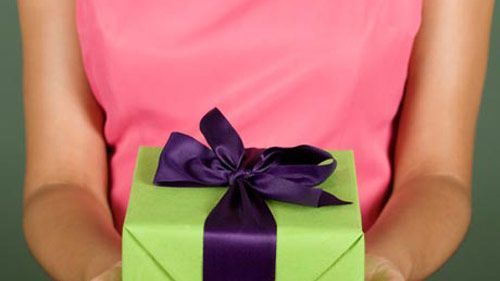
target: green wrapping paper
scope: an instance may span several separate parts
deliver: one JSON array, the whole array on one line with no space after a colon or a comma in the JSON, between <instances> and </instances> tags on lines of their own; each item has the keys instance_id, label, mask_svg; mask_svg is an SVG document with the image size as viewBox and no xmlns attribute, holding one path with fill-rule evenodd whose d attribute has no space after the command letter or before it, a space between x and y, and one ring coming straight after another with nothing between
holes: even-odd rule
<instances>
[{"instance_id":1,"label":"green wrapping paper","mask_svg":"<svg viewBox=\"0 0 500 281\"><path fill-rule=\"evenodd\" d=\"M153 180L161 150L161 147L141 147L138 153L131 193L123 230L122 243L123 281L150 280L191 281L202 280L202 266L203 228L206 217L227 189L219 187L181 188L177 187L167 188L153 186ZM353 155L351 151L330 151L337 161L337 167L334 173L319 187L345 200L353 202L349 205L316 208L269 200L267 201L277 225L276 281L338 280L359 281L364 280L364 245Z\"/></svg>"}]
</instances>

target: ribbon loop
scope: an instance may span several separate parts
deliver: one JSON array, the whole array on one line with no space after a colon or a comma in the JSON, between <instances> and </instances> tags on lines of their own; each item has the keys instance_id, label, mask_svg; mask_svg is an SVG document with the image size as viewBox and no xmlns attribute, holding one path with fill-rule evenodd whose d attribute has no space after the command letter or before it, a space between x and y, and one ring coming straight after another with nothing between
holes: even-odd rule
<instances>
[{"instance_id":1,"label":"ribbon loop","mask_svg":"<svg viewBox=\"0 0 500 281\"><path fill-rule=\"evenodd\" d=\"M207 147L190 136L177 132L173 132L169 138L161 153L156 173L154 179L155 185L180 186L226 186L226 170L212 151Z\"/></svg>"},{"instance_id":2,"label":"ribbon loop","mask_svg":"<svg viewBox=\"0 0 500 281\"><path fill-rule=\"evenodd\" d=\"M200 123L200 129L209 145L222 163L226 165L229 169L235 170L239 167L243 157L244 149L243 143L237 132L217 108L214 108L203 117Z\"/></svg>"}]
</instances>

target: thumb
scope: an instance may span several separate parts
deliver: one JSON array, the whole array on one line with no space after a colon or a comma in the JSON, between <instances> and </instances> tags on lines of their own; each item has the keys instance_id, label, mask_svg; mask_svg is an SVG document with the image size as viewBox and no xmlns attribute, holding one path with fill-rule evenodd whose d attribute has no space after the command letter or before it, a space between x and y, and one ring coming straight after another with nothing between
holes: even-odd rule
<instances>
[{"instance_id":1,"label":"thumb","mask_svg":"<svg viewBox=\"0 0 500 281\"><path fill-rule=\"evenodd\" d=\"M97 276L91 279L90 281L121 281L122 262L120 261L114 264L114 265Z\"/></svg>"}]
</instances>

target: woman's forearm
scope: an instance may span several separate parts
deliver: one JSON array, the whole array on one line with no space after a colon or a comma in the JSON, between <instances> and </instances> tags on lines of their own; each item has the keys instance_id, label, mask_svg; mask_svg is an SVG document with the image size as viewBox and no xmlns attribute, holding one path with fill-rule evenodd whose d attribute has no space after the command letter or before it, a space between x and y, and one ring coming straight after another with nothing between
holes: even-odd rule
<instances>
[{"instance_id":1,"label":"woman's forearm","mask_svg":"<svg viewBox=\"0 0 500 281\"><path fill-rule=\"evenodd\" d=\"M113 227L111 215L107 207L94 198L90 192L80 187L62 184L41 187L26 200L24 208L24 227L26 239L33 254L36 258L52 277L57 280L88 280L120 260L120 237Z\"/></svg>"},{"instance_id":2,"label":"woman's forearm","mask_svg":"<svg viewBox=\"0 0 500 281\"><path fill-rule=\"evenodd\" d=\"M455 251L463 239L469 225L471 212L469 189L461 182L449 176L441 175L423 175L404 182L396 188L385 208L376 223L366 234L366 253L384 257L400 268L407 280L419 280L428 276L442 265Z\"/></svg>"}]
</instances>

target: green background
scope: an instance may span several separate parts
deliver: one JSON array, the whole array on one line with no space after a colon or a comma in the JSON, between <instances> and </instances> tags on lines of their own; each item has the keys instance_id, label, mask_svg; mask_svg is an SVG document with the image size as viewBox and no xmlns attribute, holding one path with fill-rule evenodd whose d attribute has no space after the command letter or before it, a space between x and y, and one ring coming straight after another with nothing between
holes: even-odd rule
<instances>
[{"instance_id":1,"label":"green background","mask_svg":"<svg viewBox=\"0 0 500 281\"><path fill-rule=\"evenodd\" d=\"M24 137L21 90L21 48L16 3L11 0L0 0L0 7L0 182L2 183L0 201L0 280L49 280L31 257L24 243L21 226L22 192L24 161ZM463 245L454 256L431 280L500 280L500 203L500 133L500 97L498 93L500 88L500 5L496 5L490 52L489 66L477 135L474 171L473 221L467 237Z\"/></svg>"}]
</instances>

